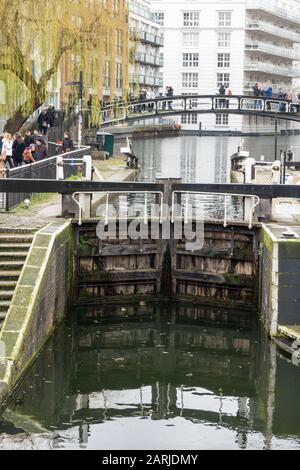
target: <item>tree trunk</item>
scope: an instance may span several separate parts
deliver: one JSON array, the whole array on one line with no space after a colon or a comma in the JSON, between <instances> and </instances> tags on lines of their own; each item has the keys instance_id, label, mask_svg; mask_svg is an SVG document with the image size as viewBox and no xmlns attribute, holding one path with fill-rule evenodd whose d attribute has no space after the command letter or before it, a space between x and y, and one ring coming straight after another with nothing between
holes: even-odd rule
<instances>
[{"instance_id":1,"label":"tree trunk","mask_svg":"<svg viewBox=\"0 0 300 470\"><path fill-rule=\"evenodd\" d=\"M20 106L8 120L5 126L5 131L14 134L20 131L22 127L30 116L43 104L44 100L44 93L35 93L34 97L31 96L24 104Z\"/></svg>"}]
</instances>

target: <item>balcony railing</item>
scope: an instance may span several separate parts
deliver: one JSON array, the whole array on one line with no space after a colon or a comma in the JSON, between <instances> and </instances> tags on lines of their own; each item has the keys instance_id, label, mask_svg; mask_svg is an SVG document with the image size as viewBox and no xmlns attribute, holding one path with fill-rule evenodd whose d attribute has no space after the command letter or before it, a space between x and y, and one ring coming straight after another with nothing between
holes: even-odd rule
<instances>
[{"instance_id":1,"label":"balcony railing","mask_svg":"<svg viewBox=\"0 0 300 470\"><path fill-rule=\"evenodd\" d=\"M260 0L249 0L247 4L247 9L254 10L261 10L266 12L272 15L296 24L300 24L300 13L297 13L292 10L281 8L271 1L265 0L264 1Z\"/></svg>"},{"instance_id":2,"label":"balcony railing","mask_svg":"<svg viewBox=\"0 0 300 470\"><path fill-rule=\"evenodd\" d=\"M130 77L130 83L133 83L141 85L150 86L162 87L163 85L163 79L158 77L155 77L147 75L137 75L131 74Z\"/></svg>"},{"instance_id":3,"label":"balcony railing","mask_svg":"<svg viewBox=\"0 0 300 470\"><path fill-rule=\"evenodd\" d=\"M156 35L145 31L142 31L136 28L131 28L130 30L131 38L135 39L148 44L148 43L154 46L159 47L163 47L164 43L164 39L163 36Z\"/></svg>"},{"instance_id":4,"label":"balcony railing","mask_svg":"<svg viewBox=\"0 0 300 470\"><path fill-rule=\"evenodd\" d=\"M261 21L252 21L247 24L246 29L254 31L261 31L271 35L276 36L295 42L300 43L300 33L284 28L278 27L268 23Z\"/></svg>"},{"instance_id":5,"label":"balcony railing","mask_svg":"<svg viewBox=\"0 0 300 470\"><path fill-rule=\"evenodd\" d=\"M156 22L154 14L151 11L134 4L130 2L129 5L129 12L130 12L136 15L149 20L153 22Z\"/></svg>"},{"instance_id":6,"label":"balcony railing","mask_svg":"<svg viewBox=\"0 0 300 470\"><path fill-rule=\"evenodd\" d=\"M297 51L286 49L288 48L283 48L279 46L272 45L259 41L250 41L245 43L245 49L249 51L257 51L281 57L287 58L293 60L300 60L300 55Z\"/></svg>"},{"instance_id":7,"label":"balcony railing","mask_svg":"<svg viewBox=\"0 0 300 470\"><path fill-rule=\"evenodd\" d=\"M247 71L256 71L265 73L273 75L276 75L290 77L297 77L297 73L291 68L281 66L273 64L270 64L262 62L246 62L244 66L244 70Z\"/></svg>"},{"instance_id":8,"label":"balcony railing","mask_svg":"<svg viewBox=\"0 0 300 470\"><path fill-rule=\"evenodd\" d=\"M159 67L162 67L163 65L163 60L161 57L149 54L138 52L136 52L135 55L135 61L138 62L148 64Z\"/></svg>"}]
</instances>

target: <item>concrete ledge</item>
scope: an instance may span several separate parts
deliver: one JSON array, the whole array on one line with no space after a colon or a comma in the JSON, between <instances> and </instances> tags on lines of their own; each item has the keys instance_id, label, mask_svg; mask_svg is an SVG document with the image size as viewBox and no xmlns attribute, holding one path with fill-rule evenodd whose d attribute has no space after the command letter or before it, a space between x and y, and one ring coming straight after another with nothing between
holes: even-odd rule
<instances>
[{"instance_id":1,"label":"concrete ledge","mask_svg":"<svg viewBox=\"0 0 300 470\"><path fill-rule=\"evenodd\" d=\"M62 221L49 224L35 234L31 247L24 265L13 296L10 307L0 333L0 404L12 390L18 380L34 359L53 331L65 315L68 297L71 288L72 272L72 259L71 255L72 227L71 221Z\"/></svg>"}]
</instances>

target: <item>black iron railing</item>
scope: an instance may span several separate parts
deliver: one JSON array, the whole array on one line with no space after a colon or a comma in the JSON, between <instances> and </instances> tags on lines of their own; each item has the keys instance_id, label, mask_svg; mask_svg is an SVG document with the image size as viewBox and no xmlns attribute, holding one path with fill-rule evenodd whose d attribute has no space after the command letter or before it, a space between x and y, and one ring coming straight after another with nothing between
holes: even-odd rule
<instances>
[{"instance_id":1,"label":"black iron railing","mask_svg":"<svg viewBox=\"0 0 300 470\"><path fill-rule=\"evenodd\" d=\"M6 171L6 178L12 180L17 179L16 184L19 185L19 180L56 180L57 157L60 153L59 147L54 143L49 144L50 154L56 153L55 156L31 164L25 165ZM83 148L66 153L62 155L64 163L64 178L68 179L73 176L77 176L81 172L82 168L78 161L85 155L90 153L90 147L81 147ZM0 193L0 209L8 211L17 206L30 196L30 192L24 192L20 187L20 192Z\"/></svg>"}]
</instances>

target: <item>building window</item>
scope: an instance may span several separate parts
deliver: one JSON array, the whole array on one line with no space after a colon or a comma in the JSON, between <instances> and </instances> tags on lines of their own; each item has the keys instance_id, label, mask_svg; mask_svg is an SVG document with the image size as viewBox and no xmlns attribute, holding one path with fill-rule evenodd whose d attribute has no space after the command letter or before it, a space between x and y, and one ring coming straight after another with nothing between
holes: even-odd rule
<instances>
[{"instance_id":1,"label":"building window","mask_svg":"<svg viewBox=\"0 0 300 470\"><path fill-rule=\"evenodd\" d=\"M230 12L218 12L218 26L221 27L231 27L232 19L232 13Z\"/></svg>"},{"instance_id":2,"label":"building window","mask_svg":"<svg viewBox=\"0 0 300 470\"><path fill-rule=\"evenodd\" d=\"M220 68L229 68L230 66L230 54L228 53L218 53L217 58L217 67Z\"/></svg>"},{"instance_id":3,"label":"building window","mask_svg":"<svg viewBox=\"0 0 300 470\"><path fill-rule=\"evenodd\" d=\"M229 124L229 115L227 114L216 114L216 125L219 126L228 126Z\"/></svg>"},{"instance_id":4,"label":"building window","mask_svg":"<svg viewBox=\"0 0 300 470\"><path fill-rule=\"evenodd\" d=\"M183 67L198 67L199 65L199 53L183 53Z\"/></svg>"},{"instance_id":5,"label":"building window","mask_svg":"<svg viewBox=\"0 0 300 470\"><path fill-rule=\"evenodd\" d=\"M231 34L229 33L218 33L218 47L229 48L231 44Z\"/></svg>"},{"instance_id":6,"label":"building window","mask_svg":"<svg viewBox=\"0 0 300 470\"><path fill-rule=\"evenodd\" d=\"M183 15L183 26L186 27L199 27L199 23L200 13L191 11L192 12L184 12Z\"/></svg>"},{"instance_id":7,"label":"building window","mask_svg":"<svg viewBox=\"0 0 300 470\"><path fill-rule=\"evenodd\" d=\"M109 61L105 61L105 67L104 84L104 88L108 89L110 86L110 63Z\"/></svg>"},{"instance_id":8,"label":"building window","mask_svg":"<svg viewBox=\"0 0 300 470\"><path fill-rule=\"evenodd\" d=\"M198 120L198 118L197 113L191 113L187 114L182 114L181 117L181 124L197 124Z\"/></svg>"},{"instance_id":9,"label":"building window","mask_svg":"<svg viewBox=\"0 0 300 470\"><path fill-rule=\"evenodd\" d=\"M116 15L118 15L119 14L120 0L113 0L113 10Z\"/></svg>"},{"instance_id":10,"label":"building window","mask_svg":"<svg viewBox=\"0 0 300 470\"><path fill-rule=\"evenodd\" d=\"M120 63L116 63L116 87L117 89L121 89L122 87L122 64Z\"/></svg>"},{"instance_id":11,"label":"building window","mask_svg":"<svg viewBox=\"0 0 300 470\"><path fill-rule=\"evenodd\" d=\"M122 31L117 29L116 32L116 52L117 56L121 56L122 54L122 42L123 44L122 35Z\"/></svg>"},{"instance_id":12,"label":"building window","mask_svg":"<svg viewBox=\"0 0 300 470\"><path fill-rule=\"evenodd\" d=\"M183 33L183 46L184 48L195 47L199 47L199 33Z\"/></svg>"},{"instance_id":13,"label":"building window","mask_svg":"<svg viewBox=\"0 0 300 470\"><path fill-rule=\"evenodd\" d=\"M182 73L182 88L197 88L198 86L198 73Z\"/></svg>"},{"instance_id":14,"label":"building window","mask_svg":"<svg viewBox=\"0 0 300 470\"><path fill-rule=\"evenodd\" d=\"M228 73L218 73L217 76L217 88L219 89L223 84L226 89L229 86L230 82L230 74Z\"/></svg>"},{"instance_id":15,"label":"building window","mask_svg":"<svg viewBox=\"0 0 300 470\"><path fill-rule=\"evenodd\" d=\"M164 26L164 12L154 12L154 18L157 23L162 26Z\"/></svg>"}]
</instances>

